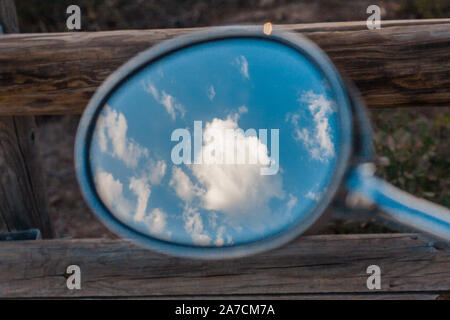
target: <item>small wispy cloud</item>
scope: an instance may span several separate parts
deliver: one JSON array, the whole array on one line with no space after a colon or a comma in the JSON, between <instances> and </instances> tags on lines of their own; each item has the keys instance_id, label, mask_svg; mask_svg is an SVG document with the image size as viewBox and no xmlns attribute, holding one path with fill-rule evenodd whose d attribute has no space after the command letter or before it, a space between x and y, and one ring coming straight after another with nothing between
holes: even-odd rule
<instances>
[{"instance_id":1,"label":"small wispy cloud","mask_svg":"<svg viewBox=\"0 0 450 320\"><path fill-rule=\"evenodd\" d=\"M151 184L154 185L158 185L162 182L161 181L165 175L167 166L165 161L164 160L160 160L156 161L150 160L148 166L148 178Z\"/></svg>"},{"instance_id":2,"label":"small wispy cloud","mask_svg":"<svg viewBox=\"0 0 450 320\"><path fill-rule=\"evenodd\" d=\"M160 209L158 208L154 208L148 215L144 217L144 221L146 224L151 234L157 235L161 235L163 232L166 225L167 214Z\"/></svg>"},{"instance_id":3,"label":"small wispy cloud","mask_svg":"<svg viewBox=\"0 0 450 320\"><path fill-rule=\"evenodd\" d=\"M211 85L208 90L208 98L212 101L214 98L216 94L215 89L213 85Z\"/></svg>"},{"instance_id":4,"label":"small wispy cloud","mask_svg":"<svg viewBox=\"0 0 450 320\"><path fill-rule=\"evenodd\" d=\"M240 106L238 109L238 113L240 114L244 114L248 112L248 108L244 105Z\"/></svg>"},{"instance_id":5,"label":"small wispy cloud","mask_svg":"<svg viewBox=\"0 0 450 320\"><path fill-rule=\"evenodd\" d=\"M129 184L129 189L132 190L137 197L137 204L134 216L134 221L142 221L145 215L147 207L147 203L151 193L151 189L146 180L145 177L138 178L132 177Z\"/></svg>"},{"instance_id":6,"label":"small wispy cloud","mask_svg":"<svg viewBox=\"0 0 450 320\"><path fill-rule=\"evenodd\" d=\"M294 194L289 194L288 198L289 198L287 203L286 206L288 212L290 212L297 203L298 202L298 198L293 195Z\"/></svg>"},{"instance_id":7,"label":"small wispy cloud","mask_svg":"<svg viewBox=\"0 0 450 320\"><path fill-rule=\"evenodd\" d=\"M146 216L147 206L151 193L151 185L159 185L165 174L166 168L166 164L164 160L154 161L151 157L148 161L146 170L141 171L141 173L137 176L131 177L129 185L129 189L136 195L137 199L137 203L134 218L135 221L143 221Z\"/></svg>"},{"instance_id":8,"label":"small wispy cloud","mask_svg":"<svg viewBox=\"0 0 450 320\"><path fill-rule=\"evenodd\" d=\"M147 208L148 202L151 192L150 186L147 178L143 177L138 178L134 177L130 179L129 188L137 197L137 202L124 196L124 187L120 180L115 178L111 173L104 171L100 171L95 174L94 179L98 195L109 210L126 222L132 219L136 222L143 224L152 235L162 236L166 239L170 238L170 232L163 233L166 225L167 215L160 208L156 208L147 213Z\"/></svg>"},{"instance_id":9,"label":"small wispy cloud","mask_svg":"<svg viewBox=\"0 0 450 320\"><path fill-rule=\"evenodd\" d=\"M178 113L183 119L185 112L184 107L179 103L176 100L173 96L167 93L163 89L160 93L158 90L152 83L144 81L142 84L145 91L151 94L156 101L162 105L170 116L171 116L172 120L175 120Z\"/></svg>"},{"instance_id":10,"label":"small wispy cloud","mask_svg":"<svg viewBox=\"0 0 450 320\"><path fill-rule=\"evenodd\" d=\"M174 190L177 196L184 201L188 203L192 201L195 197L199 195L198 189L191 181L189 177L181 168L174 166L172 169L172 176L169 184Z\"/></svg>"},{"instance_id":11,"label":"small wispy cloud","mask_svg":"<svg viewBox=\"0 0 450 320\"><path fill-rule=\"evenodd\" d=\"M225 226L222 226L218 228L216 236L216 240L214 242L215 245L221 247L219 246L223 246L225 241L224 240Z\"/></svg>"},{"instance_id":12,"label":"small wispy cloud","mask_svg":"<svg viewBox=\"0 0 450 320\"><path fill-rule=\"evenodd\" d=\"M113 212L124 219L128 219L131 211L132 205L123 195L123 185L119 179L115 179L111 173L104 171L100 171L95 174L94 179L97 192L100 198L109 210Z\"/></svg>"},{"instance_id":13,"label":"small wispy cloud","mask_svg":"<svg viewBox=\"0 0 450 320\"><path fill-rule=\"evenodd\" d=\"M127 133L128 127L126 118L123 114L112 109L110 106L106 105L99 117L96 124L96 129L94 138L99 144L101 152L106 152L110 154L114 157L123 161L127 167L135 167L141 158L148 156L148 150L134 141L133 139L127 137Z\"/></svg>"},{"instance_id":14,"label":"small wispy cloud","mask_svg":"<svg viewBox=\"0 0 450 320\"><path fill-rule=\"evenodd\" d=\"M190 207L186 207L183 213L184 225L185 231L190 235L192 240L194 244L202 246L206 246L211 243L211 239L204 230L203 222L200 213L196 210Z\"/></svg>"},{"instance_id":15,"label":"small wispy cloud","mask_svg":"<svg viewBox=\"0 0 450 320\"><path fill-rule=\"evenodd\" d=\"M304 196L307 198L312 200L317 201L320 199L320 193L317 193L310 191Z\"/></svg>"},{"instance_id":16,"label":"small wispy cloud","mask_svg":"<svg viewBox=\"0 0 450 320\"><path fill-rule=\"evenodd\" d=\"M241 55L240 56L236 58L236 62L238 65L240 69L241 74L246 78L248 79L250 78L249 71L248 62L245 56Z\"/></svg>"},{"instance_id":17,"label":"small wispy cloud","mask_svg":"<svg viewBox=\"0 0 450 320\"><path fill-rule=\"evenodd\" d=\"M329 115L334 112L332 101L327 99L323 94L316 94L311 91L307 91L299 100L299 102L307 104L307 108L313 119L314 126L312 128L306 127L301 128L299 124L300 116L299 114L290 114L287 118L294 126L295 139L302 142L311 154L312 158L324 162L335 156L335 149L334 144L332 141L331 128L329 122Z\"/></svg>"}]
</instances>

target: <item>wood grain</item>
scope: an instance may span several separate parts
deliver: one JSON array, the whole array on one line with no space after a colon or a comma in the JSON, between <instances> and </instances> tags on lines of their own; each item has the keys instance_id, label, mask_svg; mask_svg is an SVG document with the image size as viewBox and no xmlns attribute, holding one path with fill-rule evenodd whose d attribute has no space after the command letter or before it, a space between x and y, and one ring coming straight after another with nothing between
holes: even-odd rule
<instances>
[{"instance_id":1,"label":"wood grain","mask_svg":"<svg viewBox=\"0 0 450 320\"><path fill-rule=\"evenodd\" d=\"M372 108L423 107L450 106L450 18L428 20L384 21L380 30L367 30L365 22L321 23L277 26L273 28L305 34L318 44L330 57L340 70L353 80L361 91L368 106ZM110 74L127 60L141 51L161 41L180 35L207 28L191 29L133 30L102 32L94 32L8 35L0 39L0 114L5 115L81 113L95 90L103 81Z\"/></svg>"},{"instance_id":2,"label":"wood grain","mask_svg":"<svg viewBox=\"0 0 450 320\"><path fill-rule=\"evenodd\" d=\"M20 116L1 116L0 121L0 232L18 231L36 228L40 230L44 238L52 237L52 231L48 214L47 203L43 178L37 146L36 124L33 116L24 117ZM0 23L7 32L18 32L17 19L13 0L0 0ZM0 39L7 36L0 34Z\"/></svg>"},{"instance_id":3,"label":"wood grain","mask_svg":"<svg viewBox=\"0 0 450 320\"><path fill-rule=\"evenodd\" d=\"M263 298L340 298L353 297L362 299L373 298L415 298L442 299L450 297L450 248L446 244L434 242L420 235L410 234L380 234L376 235L339 235L306 236L278 249L254 256L234 260L216 261L191 260L168 257L138 247L125 240L44 240L0 243L0 297L126 297L149 298L206 297L234 298L238 297ZM81 267L81 290L68 290L66 286L65 270L71 263ZM366 268L374 263L381 267L381 289L375 292L367 289L366 284L367 277Z\"/></svg>"},{"instance_id":4,"label":"wood grain","mask_svg":"<svg viewBox=\"0 0 450 320\"><path fill-rule=\"evenodd\" d=\"M0 25L2 26L4 34L5 33L18 33L19 31L18 19L17 16L14 1L12 0L0 0Z\"/></svg>"}]
</instances>

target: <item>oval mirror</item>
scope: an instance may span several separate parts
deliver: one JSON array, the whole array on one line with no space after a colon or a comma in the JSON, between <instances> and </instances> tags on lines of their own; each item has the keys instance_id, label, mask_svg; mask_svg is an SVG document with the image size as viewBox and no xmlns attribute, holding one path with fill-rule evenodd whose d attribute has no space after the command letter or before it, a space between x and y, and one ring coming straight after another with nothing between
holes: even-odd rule
<instances>
[{"instance_id":1,"label":"oval mirror","mask_svg":"<svg viewBox=\"0 0 450 320\"><path fill-rule=\"evenodd\" d=\"M178 39L145 52L117 71L102 87L91 102L80 126L77 149L79 175L85 197L105 224L118 233L160 251L186 256L236 256L258 251L280 244L299 234L314 222L323 207L327 205L339 183L349 154L351 127L342 113L350 113L345 93L333 67L317 48L305 39L290 35L265 35L261 32L234 30Z\"/></svg>"}]
</instances>

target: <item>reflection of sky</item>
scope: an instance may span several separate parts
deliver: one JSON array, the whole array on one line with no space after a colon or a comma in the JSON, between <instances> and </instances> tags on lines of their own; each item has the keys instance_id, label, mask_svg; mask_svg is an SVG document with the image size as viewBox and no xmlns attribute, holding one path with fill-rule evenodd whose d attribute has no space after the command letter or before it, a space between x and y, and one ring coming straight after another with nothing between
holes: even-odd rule
<instances>
[{"instance_id":1,"label":"reflection of sky","mask_svg":"<svg viewBox=\"0 0 450 320\"><path fill-rule=\"evenodd\" d=\"M194 46L164 58L139 72L126 82L111 96L98 121L90 153L93 175L100 195L105 204L118 218L142 232L157 238L185 244L214 245L229 245L252 241L280 232L293 222L302 219L319 198L329 182L335 163L337 133L337 114L323 78L313 66L297 52L280 44L266 40L228 39ZM236 125L243 129L280 129L280 170L274 176L262 176L252 166L226 165L174 165L171 161L171 150L177 143L169 140L175 128L188 128L192 135L194 121L203 120L203 126L213 123L219 126L229 124ZM270 134L267 148L270 154Z\"/></svg>"}]
</instances>

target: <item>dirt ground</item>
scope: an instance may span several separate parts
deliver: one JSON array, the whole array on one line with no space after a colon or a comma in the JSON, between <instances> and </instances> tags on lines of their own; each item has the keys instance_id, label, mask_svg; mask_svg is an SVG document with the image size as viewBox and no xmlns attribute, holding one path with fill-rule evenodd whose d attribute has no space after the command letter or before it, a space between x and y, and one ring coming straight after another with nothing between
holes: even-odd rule
<instances>
[{"instance_id":1,"label":"dirt ground","mask_svg":"<svg viewBox=\"0 0 450 320\"><path fill-rule=\"evenodd\" d=\"M45 175L50 214L51 221L57 238L89 238L114 237L98 220L91 212L82 198L78 184L76 180L73 155L75 138L76 131L80 117L78 116L64 116L60 117L39 117L38 122L40 145L39 143L43 169Z\"/></svg>"},{"instance_id":2,"label":"dirt ground","mask_svg":"<svg viewBox=\"0 0 450 320\"><path fill-rule=\"evenodd\" d=\"M189 27L238 23L262 23L268 21L276 23L295 23L356 20L366 20L365 8L373 1L285 1L262 0L241 1L235 0L221 1L217 0L207 1L87 1L60 1L16 0L20 23L21 32L65 32L65 9L68 4L79 4L84 14L83 30L100 30L181 27ZM371 111L375 135L374 139L379 159L378 174L404 190L447 206L450 205L449 179L450 175L450 108L436 108L431 110L409 109ZM82 198L76 181L73 162L74 141L79 116L38 117L40 145L49 202L51 218L57 238L82 238L115 237L92 214ZM382 8L382 19L398 19L444 17L450 16L450 1L378 1ZM322 228L321 233L368 233L393 231L392 227L382 222L355 213L347 217L335 215L329 223Z\"/></svg>"}]
</instances>

